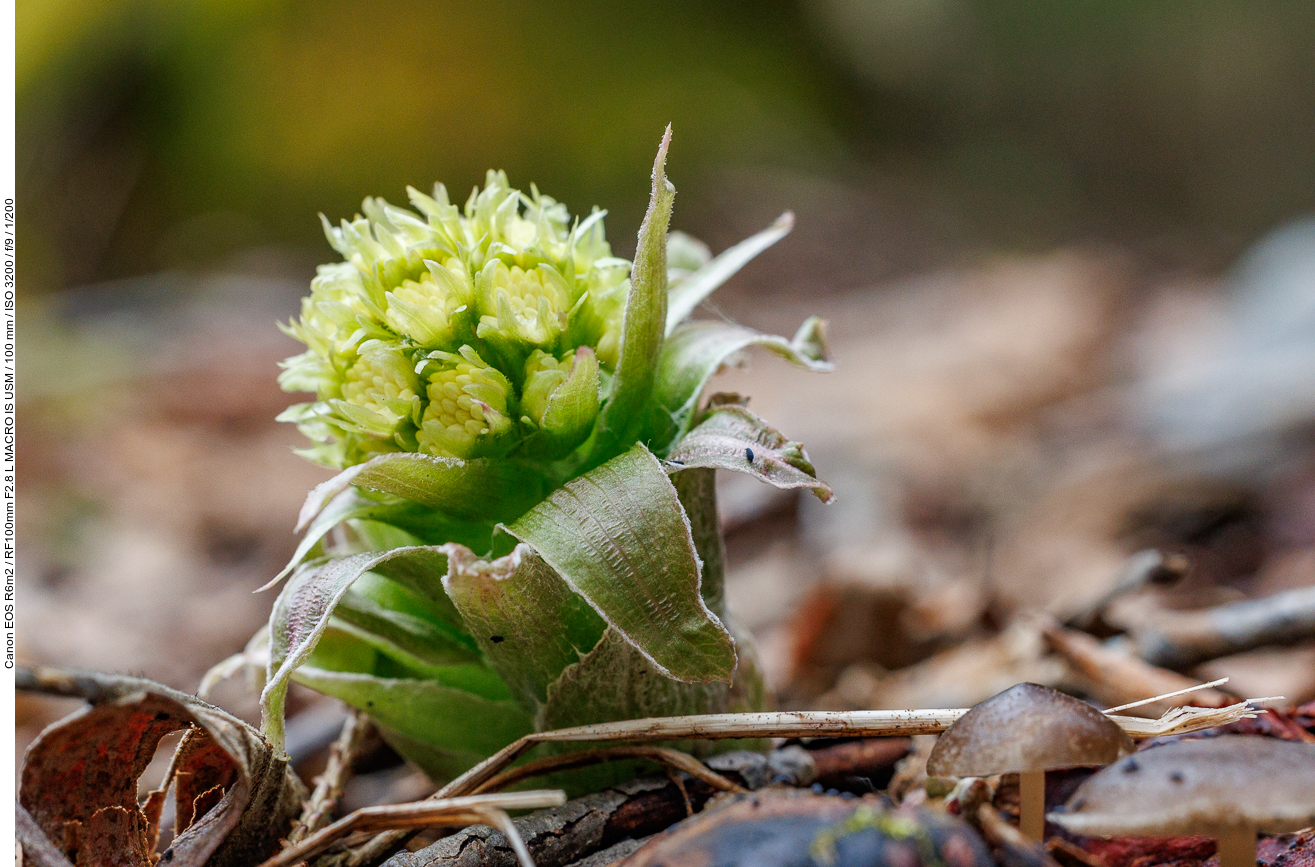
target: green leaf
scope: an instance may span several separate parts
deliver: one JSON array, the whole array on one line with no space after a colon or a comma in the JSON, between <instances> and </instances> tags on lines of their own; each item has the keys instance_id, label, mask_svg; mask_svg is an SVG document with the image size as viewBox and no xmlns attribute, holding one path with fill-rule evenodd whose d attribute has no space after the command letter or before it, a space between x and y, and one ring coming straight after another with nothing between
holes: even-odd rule
<instances>
[{"instance_id":1,"label":"green leaf","mask_svg":"<svg viewBox=\"0 0 1315 867\"><path fill-rule=\"evenodd\" d=\"M607 625L528 545L520 544L508 555L493 561L480 560L464 548L452 546L449 572L443 584L487 659L525 708L536 712L546 699L548 687L568 665L575 663L595 646Z\"/></svg>"},{"instance_id":2,"label":"green leaf","mask_svg":"<svg viewBox=\"0 0 1315 867\"><path fill-rule=\"evenodd\" d=\"M690 429L707 382L736 353L752 346L760 346L801 366L814 371L829 371L832 367L827 357L824 321L811 316L801 326L792 340L759 333L745 327L718 321L701 321L687 322L677 327L662 345L654 388L654 400L647 419L647 440L655 453L662 455Z\"/></svg>"},{"instance_id":3,"label":"green leaf","mask_svg":"<svg viewBox=\"0 0 1315 867\"><path fill-rule=\"evenodd\" d=\"M394 549L387 553L400 555L377 562L372 570L423 597L430 604L425 614L457 631L464 631L464 626L460 616L443 589L442 580L448 568L448 546L417 546Z\"/></svg>"},{"instance_id":4,"label":"green leaf","mask_svg":"<svg viewBox=\"0 0 1315 867\"><path fill-rule=\"evenodd\" d=\"M771 226L726 250L672 287L669 293L665 332L668 336L677 325L689 316L699 304L755 257L789 233L793 227L794 217L791 212L785 212Z\"/></svg>"},{"instance_id":5,"label":"green leaf","mask_svg":"<svg viewBox=\"0 0 1315 867\"><path fill-rule=\"evenodd\" d=\"M457 542L475 550L486 550L490 546L495 522L487 521L453 519L434 509L394 497L385 497L390 500L349 519L349 523L361 538L374 550L386 550L390 548L424 544L436 545ZM383 541L388 534L381 531L384 526L403 532L410 538L390 544ZM403 538L395 535L394 539Z\"/></svg>"},{"instance_id":6,"label":"green leaf","mask_svg":"<svg viewBox=\"0 0 1315 867\"><path fill-rule=\"evenodd\" d=\"M725 622L725 550L717 507L715 489L715 470L708 468L692 468L672 473L671 479L690 524L692 537L701 563L701 595L711 611ZM737 656L739 656L739 643L737 639Z\"/></svg>"},{"instance_id":7,"label":"green leaf","mask_svg":"<svg viewBox=\"0 0 1315 867\"><path fill-rule=\"evenodd\" d=\"M305 661L327 628L334 609L355 580L365 572L399 558L417 558L423 563L435 564L434 556L443 552L425 548L404 548L382 553L365 553L310 563L295 572L275 602L270 619L269 677L262 693L262 731L280 751L283 746L284 724L284 705L289 677Z\"/></svg>"},{"instance_id":8,"label":"green leaf","mask_svg":"<svg viewBox=\"0 0 1315 867\"><path fill-rule=\"evenodd\" d=\"M512 520L541 497L543 482L541 477L530 469L508 461L484 458L466 461L415 453L389 453L350 468L312 490L301 510L297 530L307 527L335 497L352 485L400 497L459 519L480 520Z\"/></svg>"},{"instance_id":9,"label":"green leaf","mask_svg":"<svg viewBox=\"0 0 1315 867\"><path fill-rule=\"evenodd\" d=\"M432 674L433 669L454 664L475 661L480 658L476 645L468 636L437 625L428 619L381 605L369 596L352 587L340 599L334 611L334 618L381 639L376 648L418 673Z\"/></svg>"},{"instance_id":10,"label":"green leaf","mask_svg":"<svg viewBox=\"0 0 1315 867\"><path fill-rule=\"evenodd\" d=\"M465 521L452 519L428 507L394 497L364 496L359 488L352 486L335 495L312 520L293 556L281 572L258 590L264 590L274 586L315 551L317 543L339 524L346 523L354 530L365 548L378 551L427 544L441 544L454 541L477 550L487 550L491 544L493 522ZM441 590L436 580L433 589Z\"/></svg>"},{"instance_id":11,"label":"green leaf","mask_svg":"<svg viewBox=\"0 0 1315 867\"><path fill-rule=\"evenodd\" d=\"M729 681L735 666L734 642L718 618L708 609L700 594L700 568L689 525L673 487L658 461L641 443L626 452L564 485L506 529L530 546L624 638L668 676L690 682Z\"/></svg>"},{"instance_id":12,"label":"green leaf","mask_svg":"<svg viewBox=\"0 0 1315 867\"><path fill-rule=\"evenodd\" d=\"M608 629L595 648L576 663L567 667L549 687L539 724L542 731L585 724L651 717L716 713L728 710L730 687L725 683L686 684L672 679L614 629Z\"/></svg>"},{"instance_id":13,"label":"green leaf","mask_svg":"<svg viewBox=\"0 0 1315 867\"><path fill-rule=\"evenodd\" d=\"M702 562L702 595L709 608L721 618L736 642L737 664L729 696L729 712L752 712L767 709L767 693L753 640L725 611L724 591L725 583L725 549L717 512L715 470L707 467L686 469L672 474L671 478L690 521L694 541ZM745 742L738 748L763 749L765 744Z\"/></svg>"},{"instance_id":14,"label":"green leaf","mask_svg":"<svg viewBox=\"0 0 1315 867\"><path fill-rule=\"evenodd\" d=\"M619 447L633 441L642 424L642 410L649 400L653 387L656 362L665 331L667 310L666 235L672 212L675 189L665 176L665 161L672 131L668 125L662 139L654 165L650 203L640 230L623 320L622 339L611 393L600 414L597 435L593 445L593 456L610 456Z\"/></svg>"},{"instance_id":15,"label":"green leaf","mask_svg":"<svg viewBox=\"0 0 1315 867\"><path fill-rule=\"evenodd\" d=\"M482 662L467 661L450 664L436 664L411 651L389 637L368 628L359 627L340 616L348 609L354 594L350 590L339 605L330 621L330 626L312 653L303 665L332 671L360 673L389 678L415 678L435 681L446 686L494 700L504 700L510 697L507 687L496 674ZM395 634L396 630L390 623L370 624Z\"/></svg>"},{"instance_id":16,"label":"green leaf","mask_svg":"<svg viewBox=\"0 0 1315 867\"><path fill-rule=\"evenodd\" d=\"M336 526L344 521L367 512L377 504L360 496L353 488L341 492L332 498L315 516L307 528L291 559L281 572L260 588L257 592L265 590L275 585L295 569L309 554L322 538Z\"/></svg>"},{"instance_id":17,"label":"green leaf","mask_svg":"<svg viewBox=\"0 0 1315 867\"><path fill-rule=\"evenodd\" d=\"M562 452L568 452L583 442L592 429L599 410L599 363L596 355L589 347L580 347L575 354L572 366L565 381L552 392L548 399L541 426L560 445Z\"/></svg>"},{"instance_id":18,"label":"green leaf","mask_svg":"<svg viewBox=\"0 0 1315 867\"><path fill-rule=\"evenodd\" d=\"M830 487L816 478L816 472L800 443L789 440L745 406L720 400L714 395L711 409L700 423L671 448L667 461L681 469L706 468L730 470L747 474L781 489L809 489L826 504L835 498Z\"/></svg>"},{"instance_id":19,"label":"green leaf","mask_svg":"<svg viewBox=\"0 0 1315 867\"><path fill-rule=\"evenodd\" d=\"M512 700L493 700L431 680L384 678L368 674L337 672L304 666L295 673L296 681L320 692L336 697L369 714L378 722L386 739L438 781L450 778L533 729L529 715Z\"/></svg>"}]
</instances>

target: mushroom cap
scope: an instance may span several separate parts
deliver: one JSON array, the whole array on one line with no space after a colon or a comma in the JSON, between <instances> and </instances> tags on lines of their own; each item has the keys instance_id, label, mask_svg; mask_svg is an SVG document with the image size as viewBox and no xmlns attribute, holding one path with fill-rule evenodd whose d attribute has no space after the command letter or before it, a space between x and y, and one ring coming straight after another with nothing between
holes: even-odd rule
<instances>
[{"instance_id":1,"label":"mushroom cap","mask_svg":"<svg viewBox=\"0 0 1315 867\"><path fill-rule=\"evenodd\" d=\"M1128 735L1108 716L1076 698L1033 683L1020 683L973 707L940 736L927 762L928 775L953 777L984 776L1014 772L1045 771L1072 767L1108 764L1136 749Z\"/></svg>"},{"instance_id":2,"label":"mushroom cap","mask_svg":"<svg viewBox=\"0 0 1315 867\"><path fill-rule=\"evenodd\" d=\"M1187 834L1215 834L1224 829L1245 829L1275 833L1294 831L1315 824L1315 745L1243 734L1174 742L1148 749L1123 759L1093 775L1077 788L1061 812L1050 813L1047 818L1068 831L1085 835L1122 836L1161 836Z\"/></svg>"}]
</instances>

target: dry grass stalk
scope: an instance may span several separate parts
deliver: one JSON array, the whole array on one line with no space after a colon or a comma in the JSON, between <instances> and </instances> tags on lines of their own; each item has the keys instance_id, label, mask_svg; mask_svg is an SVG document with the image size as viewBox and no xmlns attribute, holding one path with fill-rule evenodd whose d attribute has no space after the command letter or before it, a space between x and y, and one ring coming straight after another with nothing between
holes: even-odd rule
<instances>
[{"instance_id":1,"label":"dry grass stalk","mask_svg":"<svg viewBox=\"0 0 1315 867\"><path fill-rule=\"evenodd\" d=\"M507 837L523 867L534 867L528 851L507 814L506 810L531 809L559 806L565 802L565 793L560 790L537 790L515 793L477 795L458 798L437 799L405 804L377 806L360 809L289 847L263 863L260 867L290 867L319 853L349 834L405 831L433 827L462 827L472 824L487 824L498 829Z\"/></svg>"},{"instance_id":2,"label":"dry grass stalk","mask_svg":"<svg viewBox=\"0 0 1315 867\"><path fill-rule=\"evenodd\" d=\"M1189 686L1164 694L1123 704L1106 710L1106 714L1115 714L1120 711L1128 710L1153 704L1169 698L1177 697L1186 694L1206 690L1213 690L1213 688L1227 683L1230 678L1224 677L1208 682ZM1252 701L1262 701L1266 699L1253 699Z\"/></svg>"},{"instance_id":3,"label":"dry grass stalk","mask_svg":"<svg viewBox=\"0 0 1315 867\"><path fill-rule=\"evenodd\" d=\"M478 794L500 790L525 779L550 773L620 759L634 758L651 760L675 771L682 771L721 791L741 793L748 790L715 772L689 754L673 749L650 745L633 745L596 749L551 756L536 760L498 774L476 787L472 794Z\"/></svg>"},{"instance_id":4,"label":"dry grass stalk","mask_svg":"<svg viewBox=\"0 0 1315 867\"><path fill-rule=\"evenodd\" d=\"M609 741L647 742L690 739L828 737L882 737L941 733L968 710L962 709L911 710L770 712L670 717L597 724L526 735L439 790L435 797L452 797L473 791L538 743ZM1147 738L1182 733L1222 725L1254 714L1246 701L1224 708L1174 708L1157 720L1111 715L1132 738Z\"/></svg>"}]
</instances>

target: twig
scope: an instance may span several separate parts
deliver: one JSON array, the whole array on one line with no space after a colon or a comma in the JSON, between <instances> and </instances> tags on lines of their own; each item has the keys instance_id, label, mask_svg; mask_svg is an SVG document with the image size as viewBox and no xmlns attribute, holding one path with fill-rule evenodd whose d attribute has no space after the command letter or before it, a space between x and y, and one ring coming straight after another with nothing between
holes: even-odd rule
<instances>
[{"instance_id":1,"label":"twig","mask_svg":"<svg viewBox=\"0 0 1315 867\"><path fill-rule=\"evenodd\" d=\"M897 762L909 754L912 749L912 741L903 737L846 741L826 747L808 750L807 754L813 764L814 780L829 788L844 784L856 777L870 777L893 769Z\"/></svg>"},{"instance_id":2,"label":"twig","mask_svg":"<svg viewBox=\"0 0 1315 867\"><path fill-rule=\"evenodd\" d=\"M1245 718L1254 718L1257 712L1256 703L1273 700L1270 698L1248 699L1222 708L1177 707L1165 712L1160 718L1154 720L1113 714L1109 714L1110 719L1118 723L1133 739L1144 739L1181 734L1217 727Z\"/></svg>"},{"instance_id":3,"label":"twig","mask_svg":"<svg viewBox=\"0 0 1315 867\"><path fill-rule=\"evenodd\" d=\"M509 815L504 810L485 810L487 818L484 823L501 831L512 847L521 867L536 867L524 842Z\"/></svg>"},{"instance_id":4,"label":"twig","mask_svg":"<svg viewBox=\"0 0 1315 867\"><path fill-rule=\"evenodd\" d=\"M595 724L527 735L485 760L438 791L434 797L451 797L469 793L538 743L606 741L646 742L693 739L817 737L821 736L882 737L942 733L968 710L962 709L913 710L772 712L668 717ZM1246 702L1224 708L1177 708L1155 721L1123 716L1112 716L1133 738L1155 737L1217 726L1244 717L1251 711Z\"/></svg>"},{"instance_id":5,"label":"twig","mask_svg":"<svg viewBox=\"0 0 1315 867\"><path fill-rule=\"evenodd\" d=\"M686 817L694 815L694 809L687 789L683 781L675 770L668 766L666 770L668 778L677 789L681 797L686 813Z\"/></svg>"},{"instance_id":6,"label":"twig","mask_svg":"<svg viewBox=\"0 0 1315 867\"><path fill-rule=\"evenodd\" d=\"M1170 668L1183 669L1220 657L1264 646L1293 644L1315 637L1315 586L1282 592L1262 599L1238 602L1200 611L1180 612L1160 611L1138 623L1129 624L1140 655L1149 662Z\"/></svg>"},{"instance_id":7,"label":"twig","mask_svg":"<svg viewBox=\"0 0 1315 867\"><path fill-rule=\"evenodd\" d=\"M533 809L562 805L565 801L565 793L559 790L537 790L526 792L482 795L362 808L287 848L263 863L259 867L288 867L319 853L350 833L395 831L444 826L457 827L479 823L488 824L503 831L526 867L534 867L522 842L504 811L514 809Z\"/></svg>"},{"instance_id":8,"label":"twig","mask_svg":"<svg viewBox=\"0 0 1315 867\"><path fill-rule=\"evenodd\" d=\"M671 769L682 771L721 791L741 793L748 790L717 773L689 755L674 749L650 745L633 745L602 748L545 757L500 773L477 786L471 793L476 794L500 790L525 779L561 770L566 770L626 758L640 758L657 762Z\"/></svg>"},{"instance_id":9,"label":"twig","mask_svg":"<svg viewBox=\"0 0 1315 867\"><path fill-rule=\"evenodd\" d=\"M341 797L361 748L370 736L373 727L368 717L354 710L347 717L337 740L332 746L324 771L315 779L315 787L301 814L287 838L288 845L296 844L311 834L317 832L327 824Z\"/></svg>"}]
</instances>

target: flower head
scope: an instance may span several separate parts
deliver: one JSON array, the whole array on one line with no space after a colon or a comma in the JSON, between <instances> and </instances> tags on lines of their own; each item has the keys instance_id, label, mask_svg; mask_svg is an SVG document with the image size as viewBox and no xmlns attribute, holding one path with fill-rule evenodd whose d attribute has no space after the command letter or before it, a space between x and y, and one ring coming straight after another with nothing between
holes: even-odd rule
<instances>
[{"instance_id":1,"label":"flower head","mask_svg":"<svg viewBox=\"0 0 1315 867\"><path fill-rule=\"evenodd\" d=\"M405 450L461 457L512 449L518 439L550 429L570 436L553 438L553 453L584 439L597 414L599 369L609 373L617 360L630 262L612 257L599 209L580 222L572 219L565 206L532 188L528 195L510 187L503 172L489 172L484 188L475 190L462 209L452 204L441 184L430 195L408 189L413 211L368 198L359 215L334 227L325 221L326 236L344 261L320 266L299 317L283 329L306 345L306 351L285 361L280 381L285 390L313 392L316 400L292 408L282 415L319 444L302 452L318 462L343 469L384 451ZM557 411L549 412L550 398L569 378L576 384L557 398ZM589 359L577 375L576 349L587 348Z\"/></svg>"}]
</instances>

